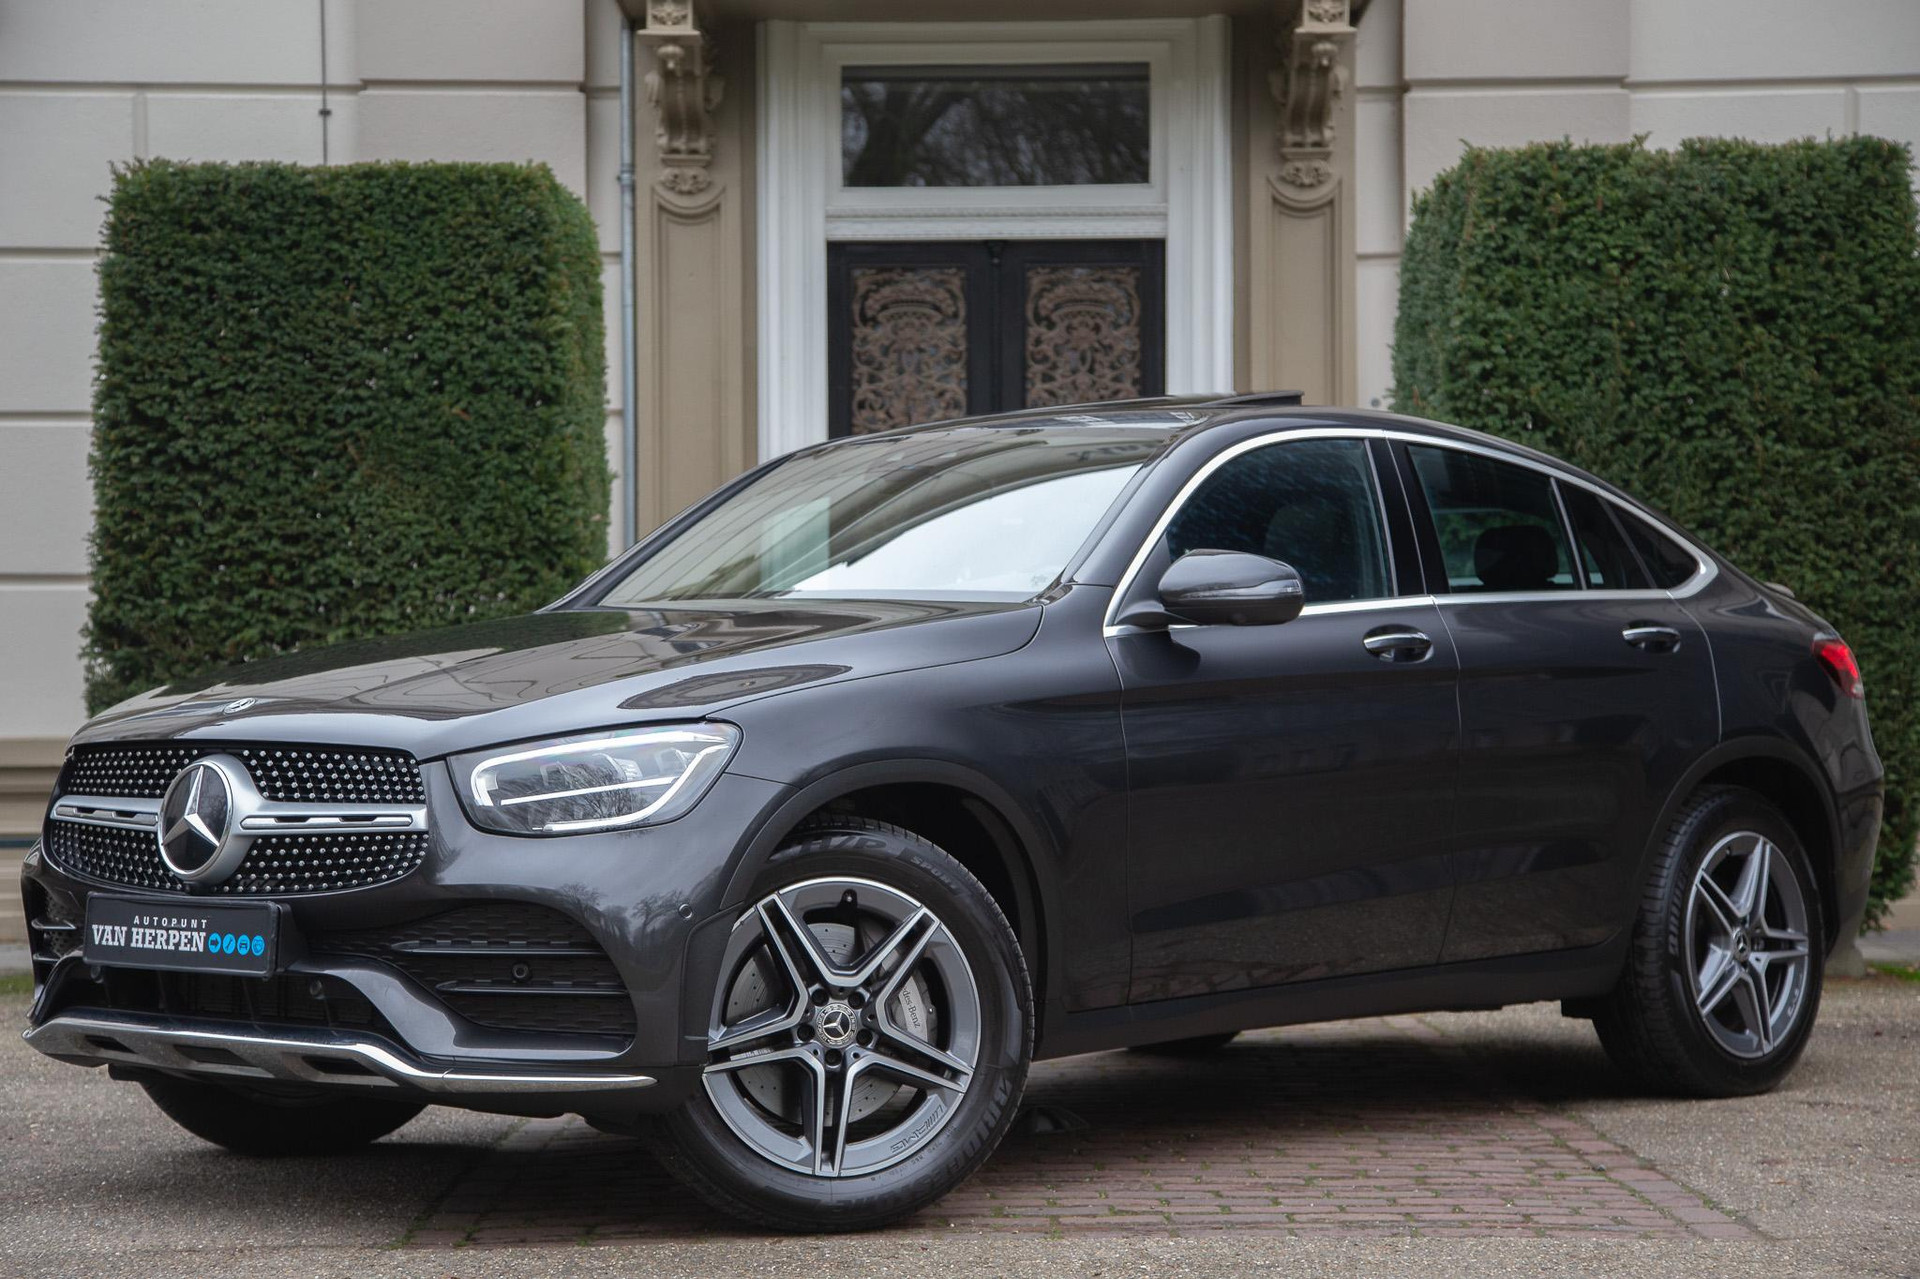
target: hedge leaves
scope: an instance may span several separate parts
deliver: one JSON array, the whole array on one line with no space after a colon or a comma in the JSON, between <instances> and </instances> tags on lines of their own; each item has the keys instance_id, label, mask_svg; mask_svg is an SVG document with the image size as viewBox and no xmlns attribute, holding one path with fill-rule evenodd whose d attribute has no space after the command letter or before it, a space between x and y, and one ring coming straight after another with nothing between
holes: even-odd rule
<instances>
[{"instance_id":1,"label":"hedge leaves","mask_svg":"<svg viewBox=\"0 0 1920 1279\"><path fill-rule=\"evenodd\" d=\"M86 643L91 709L201 670L311 645L528 611L556 597L606 558L609 480L604 451L604 347L597 237L586 209L541 166L453 164L339 166L177 164L155 160L118 173L106 226L92 464L95 492L92 605Z\"/></svg>"},{"instance_id":2,"label":"hedge leaves","mask_svg":"<svg viewBox=\"0 0 1920 1279\"><path fill-rule=\"evenodd\" d=\"M1920 263L1907 149L1879 139L1769 145L1713 140L1689 142L1676 152L1556 144L1506 151L1472 149L1416 203L1402 267L1394 366L1396 408L1513 437L1558 454L1651 501L1756 577L1783 582L1839 628L1859 656L1889 788L1870 916L1909 887L1920 806L1920 629L1913 624L1920 597Z\"/></svg>"}]
</instances>

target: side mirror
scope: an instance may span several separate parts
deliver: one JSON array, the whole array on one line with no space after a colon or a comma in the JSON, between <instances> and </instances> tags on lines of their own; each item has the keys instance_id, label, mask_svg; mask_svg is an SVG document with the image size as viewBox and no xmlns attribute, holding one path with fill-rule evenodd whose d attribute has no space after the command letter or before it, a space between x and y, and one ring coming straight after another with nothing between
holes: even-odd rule
<instances>
[{"instance_id":1,"label":"side mirror","mask_svg":"<svg viewBox=\"0 0 1920 1279\"><path fill-rule=\"evenodd\" d=\"M1159 605L1169 619L1199 624L1274 625L1294 620L1304 607L1304 587L1298 572L1286 563L1250 553L1203 549L1184 554L1169 567L1158 583Z\"/></svg>"}]
</instances>

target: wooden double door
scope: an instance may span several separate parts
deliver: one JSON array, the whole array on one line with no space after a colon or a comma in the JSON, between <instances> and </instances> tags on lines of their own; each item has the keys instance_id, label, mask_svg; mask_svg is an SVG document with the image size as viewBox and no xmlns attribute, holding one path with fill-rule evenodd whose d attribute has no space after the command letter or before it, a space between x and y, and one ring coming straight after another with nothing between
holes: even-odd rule
<instances>
[{"instance_id":1,"label":"wooden double door","mask_svg":"<svg viewBox=\"0 0 1920 1279\"><path fill-rule=\"evenodd\" d=\"M882 242L830 244L828 256L830 434L837 437L974 414L1158 394L1164 392L1164 241L1102 240Z\"/></svg>"}]
</instances>

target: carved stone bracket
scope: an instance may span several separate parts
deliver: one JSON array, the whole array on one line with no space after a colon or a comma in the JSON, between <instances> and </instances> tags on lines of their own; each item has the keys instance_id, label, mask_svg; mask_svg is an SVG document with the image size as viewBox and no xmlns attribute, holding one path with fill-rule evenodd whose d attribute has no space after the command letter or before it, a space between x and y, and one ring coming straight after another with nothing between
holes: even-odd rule
<instances>
[{"instance_id":1,"label":"carved stone bracket","mask_svg":"<svg viewBox=\"0 0 1920 1279\"><path fill-rule=\"evenodd\" d=\"M656 137L661 169L656 181L662 190L680 196L698 196L710 188L714 140L711 118L721 103L725 79L713 73L713 49L711 39L699 29L691 0L647 0L645 28L636 34L654 47L655 67L645 78L648 99L656 114Z\"/></svg>"},{"instance_id":2,"label":"carved stone bracket","mask_svg":"<svg viewBox=\"0 0 1920 1279\"><path fill-rule=\"evenodd\" d=\"M1309 194L1332 183L1337 174L1332 159L1336 131L1335 110L1346 87L1346 71L1341 61L1346 47L1355 37L1350 0L1303 0L1296 22L1284 28L1278 40L1282 65L1269 75L1269 84L1279 110L1278 148L1281 162L1277 182Z\"/></svg>"}]
</instances>

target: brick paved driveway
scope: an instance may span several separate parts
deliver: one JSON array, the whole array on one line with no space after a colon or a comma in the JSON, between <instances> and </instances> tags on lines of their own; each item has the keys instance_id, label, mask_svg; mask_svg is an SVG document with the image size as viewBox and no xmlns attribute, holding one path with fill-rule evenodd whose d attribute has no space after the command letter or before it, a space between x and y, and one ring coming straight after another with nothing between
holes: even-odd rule
<instances>
[{"instance_id":1,"label":"brick paved driveway","mask_svg":"<svg viewBox=\"0 0 1920 1279\"><path fill-rule=\"evenodd\" d=\"M1507 1081L1489 1078L1420 1018L1390 1018L1250 1034L1208 1059L1174 1059L1114 1052L1040 1065L1028 1086L1026 1128L1055 1126L1055 1132L1017 1131L973 1180L900 1230L1192 1234L1223 1231L1295 1235L1613 1235L1753 1239L1752 1228L1581 1121L1519 1095ZM409 1246L603 1241L726 1231L729 1223L697 1207L630 1141L604 1136L573 1118L522 1123L457 1182L407 1237Z\"/></svg>"},{"instance_id":2,"label":"brick paved driveway","mask_svg":"<svg viewBox=\"0 0 1920 1279\"><path fill-rule=\"evenodd\" d=\"M143 1279L445 1279L707 1279L722 1274L842 1273L886 1279L1348 1274L1384 1279L1595 1274L1609 1279L1770 1275L1920 1278L1920 986L1886 979L1830 984L1809 1055L1783 1089L1763 1097L1699 1103L1638 1096L1607 1065L1589 1029L1546 1005L1262 1032L1205 1061L1104 1054L1037 1067L1028 1101L1085 1122L1076 1131L1015 1134L970 1183L911 1222L866 1236L796 1239L747 1231L699 1209L631 1142L596 1135L572 1120L531 1122L436 1108L362 1153L333 1159L257 1160L226 1155L171 1126L134 1087L44 1060L10 1034L0 1037L0 1278L137 1274ZM25 997L0 991L0 1019L17 1028Z\"/></svg>"}]
</instances>

